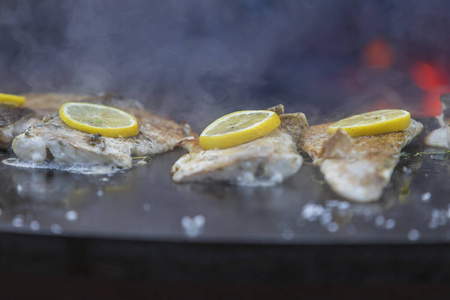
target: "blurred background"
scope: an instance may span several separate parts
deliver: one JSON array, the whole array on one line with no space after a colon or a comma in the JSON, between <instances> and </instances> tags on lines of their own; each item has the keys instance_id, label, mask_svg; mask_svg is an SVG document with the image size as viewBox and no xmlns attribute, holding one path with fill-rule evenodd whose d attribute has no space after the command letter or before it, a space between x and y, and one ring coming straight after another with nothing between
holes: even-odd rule
<instances>
[{"instance_id":1,"label":"blurred background","mask_svg":"<svg viewBox=\"0 0 450 300\"><path fill-rule=\"evenodd\" d=\"M190 122L197 131L219 116L240 109L262 109L282 102L288 112L301 111L307 113L311 124L369 110L384 108L404 108L419 116L434 116L440 113L439 94L449 92L450 48L450 1L342 0L338 1L318 0L225 0L109 1L31 1L1 0L0 5L0 93L43 92L100 93L113 91L145 102L147 107Z\"/></svg>"}]
</instances>

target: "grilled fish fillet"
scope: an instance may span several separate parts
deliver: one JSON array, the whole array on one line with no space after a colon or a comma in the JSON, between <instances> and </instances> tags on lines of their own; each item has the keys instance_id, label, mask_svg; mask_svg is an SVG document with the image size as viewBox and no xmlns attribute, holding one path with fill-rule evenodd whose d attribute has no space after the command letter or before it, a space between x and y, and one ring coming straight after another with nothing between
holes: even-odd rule
<instances>
[{"instance_id":1,"label":"grilled fish fillet","mask_svg":"<svg viewBox=\"0 0 450 300\"><path fill-rule=\"evenodd\" d=\"M399 155L402 148L421 132L423 125L411 118L410 126L402 131L372 136L364 136L352 138L342 130L337 130L331 136L328 131L328 124L312 126L301 142L301 146L313 159L314 164L319 165L326 181L337 194L347 199L360 202L368 202L375 201L381 197L384 187L389 183L391 175L399 160Z\"/></svg>"},{"instance_id":2,"label":"grilled fish fillet","mask_svg":"<svg viewBox=\"0 0 450 300\"><path fill-rule=\"evenodd\" d=\"M5 149L9 148L14 137L21 133L38 120L30 120L34 114L32 110L25 108L21 108L5 105L0 105L0 149Z\"/></svg>"},{"instance_id":3,"label":"grilled fish fillet","mask_svg":"<svg viewBox=\"0 0 450 300\"><path fill-rule=\"evenodd\" d=\"M249 186L266 186L282 182L284 178L294 175L299 169L303 162L302 158L299 154L297 146L300 139L306 132L308 125L305 115L302 113L284 114L284 108L281 104L269 109L276 112L280 116L281 125L270 133L256 140L230 148L222 149L202 150L198 145L198 139L187 143L190 148L190 152L179 159L172 167L173 181L178 182L205 182L216 181Z\"/></svg>"},{"instance_id":4,"label":"grilled fish fillet","mask_svg":"<svg viewBox=\"0 0 450 300\"><path fill-rule=\"evenodd\" d=\"M57 113L46 117L40 122L16 137L13 142L12 147L14 152L20 160L36 163L52 162L64 166L68 166L80 164L97 165L111 165L120 168L130 168L132 164L132 156L146 156L165 152L173 149L182 140L189 136L195 137L188 124L178 124L171 120L164 118L144 109L141 104L136 101L119 99L109 96L104 97L94 97L91 102L104 104L120 108L135 116L139 124L139 134L133 137L125 138L112 138L89 134L79 131L68 126L61 120Z\"/></svg>"},{"instance_id":5,"label":"grilled fish fillet","mask_svg":"<svg viewBox=\"0 0 450 300\"><path fill-rule=\"evenodd\" d=\"M445 94L441 96L442 114L438 118L441 128L435 130L430 133L425 137L424 142L427 146L450 149L450 94Z\"/></svg>"},{"instance_id":6,"label":"grilled fish fillet","mask_svg":"<svg viewBox=\"0 0 450 300\"><path fill-rule=\"evenodd\" d=\"M26 97L26 101L23 107L16 107L4 105L0 105L0 150L9 148L14 138L18 135L23 132L31 126L38 123L44 116L58 111L59 107L66 102L74 101L93 100L92 96L70 94L48 93L30 93L23 95Z\"/></svg>"}]
</instances>

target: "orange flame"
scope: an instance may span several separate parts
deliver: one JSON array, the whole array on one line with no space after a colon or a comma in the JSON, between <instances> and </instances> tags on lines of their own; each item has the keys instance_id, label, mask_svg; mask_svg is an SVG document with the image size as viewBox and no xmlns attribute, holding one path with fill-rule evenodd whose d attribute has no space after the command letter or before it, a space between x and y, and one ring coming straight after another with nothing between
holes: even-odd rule
<instances>
[{"instance_id":1,"label":"orange flame","mask_svg":"<svg viewBox=\"0 0 450 300\"><path fill-rule=\"evenodd\" d=\"M385 70L389 68L393 64L394 60L394 54L392 49L389 43L383 38L379 38L374 40L367 45L363 52L363 60L365 64L372 68L380 70Z\"/></svg>"},{"instance_id":2,"label":"orange flame","mask_svg":"<svg viewBox=\"0 0 450 300\"><path fill-rule=\"evenodd\" d=\"M438 67L434 66L431 64L420 61L414 64L411 70L411 76L414 83L424 91L432 91L436 89L444 87L448 84L447 77L445 71Z\"/></svg>"}]
</instances>

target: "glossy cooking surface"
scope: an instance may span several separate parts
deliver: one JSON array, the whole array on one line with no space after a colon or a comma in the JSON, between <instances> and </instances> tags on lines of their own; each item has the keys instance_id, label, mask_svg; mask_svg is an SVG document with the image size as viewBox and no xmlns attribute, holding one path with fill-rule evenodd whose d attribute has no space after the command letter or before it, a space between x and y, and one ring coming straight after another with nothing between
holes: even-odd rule
<instances>
[{"instance_id":1,"label":"glossy cooking surface","mask_svg":"<svg viewBox=\"0 0 450 300\"><path fill-rule=\"evenodd\" d=\"M437 149L426 149L421 146L420 138L404 149L404 153L381 200L371 204L356 204L341 199L333 193L323 181L323 177L317 168L311 165L308 157L298 173L281 184L273 187L255 188L216 184L173 184L170 177L170 166L184 152L179 150L154 157L146 166L137 165L130 170L122 171L111 176L91 176L75 174L55 170L21 169L0 164L0 172L2 179L0 183L0 231L84 237L142 240L185 241L200 241L208 243L293 243L297 244L322 243L439 243L450 241L450 153ZM434 120L425 120L425 129L437 127ZM1 160L14 156L9 152L0 152Z\"/></svg>"}]
</instances>

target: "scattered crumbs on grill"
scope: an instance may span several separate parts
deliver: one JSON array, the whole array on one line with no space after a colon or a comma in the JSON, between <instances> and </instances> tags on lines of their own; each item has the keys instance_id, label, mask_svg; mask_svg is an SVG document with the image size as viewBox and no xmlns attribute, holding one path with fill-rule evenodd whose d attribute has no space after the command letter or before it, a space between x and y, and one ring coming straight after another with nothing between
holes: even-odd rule
<instances>
[{"instance_id":1,"label":"scattered crumbs on grill","mask_svg":"<svg viewBox=\"0 0 450 300\"><path fill-rule=\"evenodd\" d=\"M55 234L61 234L63 233L63 229L61 225L57 224L52 224L50 227L51 232Z\"/></svg>"},{"instance_id":2,"label":"scattered crumbs on grill","mask_svg":"<svg viewBox=\"0 0 450 300\"><path fill-rule=\"evenodd\" d=\"M40 225L38 221L34 220L30 222L30 229L34 231L36 231L40 229Z\"/></svg>"},{"instance_id":3,"label":"scattered crumbs on grill","mask_svg":"<svg viewBox=\"0 0 450 300\"><path fill-rule=\"evenodd\" d=\"M430 152L419 152L413 155L417 157L421 157L424 155L430 155L431 157L431 159L443 159L442 155L446 156L446 155L450 154L450 150L444 150L446 149L438 151Z\"/></svg>"},{"instance_id":4,"label":"scattered crumbs on grill","mask_svg":"<svg viewBox=\"0 0 450 300\"><path fill-rule=\"evenodd\" d=\"M420 232L416 229L411 229L408 233L407 235L408 239L408 240L413 241L417 241L420 237Z\"/></svg>"},{"instance_id":5,"label":"scattered crumbs on grill","mask_svg":"<svg viewBox=\"0 0 450 300\"><path fill-rule=\"evenodd\" d=\"M134 163L137 165L145 165L149 163L152 159L152 157L150 156L143 156L139 157L132 157L133 161L138 161Z\"/></svg>"},{"instance_id":6,"label":"scattered crumbs on grill","mask_svg":"<svg viewBox=\"0 0 450 300\"><path fill-rule=\"evenodd\" d=\"M403 152L400 153L400 158L410 159L411 158L409 153Z\"/></svg>"},{"instance_id":7,"label":"scattered crumbs on grill","mask_svg":"<svg viewBox=\"0 0 450 300\"><path fill-rule=\"evenodd\" d=\"M324 185L326 182L324 180L320 180L316 179L314 175L312 175L311 178L312 181L321 185Z\"/></svg>"},{"instance_id":8,"label":"scattered crumbs on grill","mask_svg":"<svg viewBox=\"0 0 450 300\"><path fill-rule=\"evenodd\" d=\"M72 210L65 212L65 218L69 221L76 221L78 218L78 213L76 211Z\"/></svg>"},{"instance_id":9,"label":"scattered crumbs on grill","mask_svg":"<svg viewBox=\"0 0 450 300\"><path fill-rule=\"evenodd\" d=\"M401 196L406 196L410 194L410 190L409 187L402 187L400 191L399 198L403 197Z\"/></svg>"},{"instance_id":10,"label":"scattered crumbs on grill","mask_svg":"<svg viewBox=\"0 0 450 300\"><path fill-rule=\"evenodd\" d=\"M428 193L424 193L421 197L421 200L424 202L429 202L431 198L431 194L430 192L426 192Z\"/></svg>"},{"instance_id":11,"label":"scattered crumbs on grill","mask_svg":"<svg viewBox=\"0 0 450 300\"><path fill-rule=\"evenodd\" d=\"M187 236L192 238L197 236L201 233L203 228L206 221L205 217L202 215L196 215L196 216L192 218L188 216L184 216L181 220L181 224Z\"/></svg>"}]
</instances>

